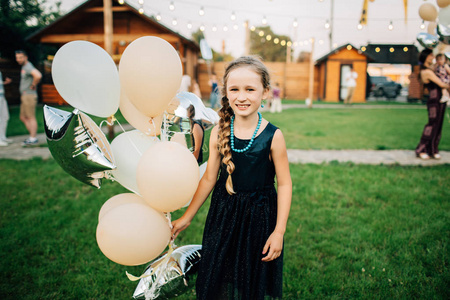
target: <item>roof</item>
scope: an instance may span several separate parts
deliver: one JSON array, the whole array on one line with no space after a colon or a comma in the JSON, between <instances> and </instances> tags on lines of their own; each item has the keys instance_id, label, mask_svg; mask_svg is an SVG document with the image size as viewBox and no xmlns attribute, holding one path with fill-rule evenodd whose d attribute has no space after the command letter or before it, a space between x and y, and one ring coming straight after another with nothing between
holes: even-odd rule
<instances>
[{"instance_id":1,"label":"roof","mask_svg":"<svg viewBox=\"0 0 450 300\"><path fill-rule=\"evenodd\" d=\"M372 61L375 59L369 55L367 53L360 50L351 44L349 43L342 45L341 46L334 49L323 56L316 60L315 65L317 65L321 63L326 60L331 55L341 51L344 48L348 48L346 47L350 46L357 51L362 55L366 56L368 59L368 60Z\"/></svg>"},{"instance_id":2,"label":"roof","mask_svg":"<svg viewBox=\"0 0 450 300\"><path fill-rule=\"evenodd\" d=\"M178 37L185 44L189 47L197 51L201 51L197 43L189 39L160 23L153 18L144 14L140 14L136 8L125 1L123 4L119 4L117 0L112 0L113 4L113 9L117 7L125 7L126 11L130 11L139 17L143 19L154 27L166 33L171 34ZM103 0L88 0L78 6L71 11L63 15L45 27L44 27L29 35L26 39L27 40L36 42L49 31L54 28L57 28L63 21L69 17L81 12L86 8L103 6Z\"/></svg>"}]
</instances>

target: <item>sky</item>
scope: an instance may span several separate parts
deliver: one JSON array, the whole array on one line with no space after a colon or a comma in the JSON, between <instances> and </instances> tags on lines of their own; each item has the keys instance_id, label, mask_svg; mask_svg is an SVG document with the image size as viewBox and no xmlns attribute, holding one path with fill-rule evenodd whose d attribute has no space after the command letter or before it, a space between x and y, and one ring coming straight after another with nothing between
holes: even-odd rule
<instances>
[{"instance_id":1,"label":"sky","mask_svg":"<svg viewBox=\"0 0 450 300\"><path fill-rule=\"evenodd\" d=\"M244 54L245 29L244 24L247 20L250 27L269 26L275 34L289 36L293 42L294 60L302 50L309 52L313 49L310 42L313 37L315 41L313 54L316 59L331 51L332 47L338 47L347 43L360 47L369 43L390 44L414 44L420 48L416 38L417 34L427 29L428 21L424 24L425 29L420 28L422 21L418 13L419 8L426 0L408 0L407 16L405 24L404 0L369 0L368 5L367 24L362 29L358 29L364 0L184 0L128 0L127 2L138 9L142 6L146 15L153 16L161 16L160 22L166 26L188 38L203 25L205 29L204 33L207 43L216 51L221 52L224 43L226 52L236 57ZM85 2L85 0L62 0L62 12L67 12ZM330 29L332 27L332 44L329 38ZM437 7L435 0L428 0ZM198 13L203 7L204 15ZM392 21L393 30L388 28ZM174 9L168 8L172 2ZM326 28L327 22L331 27ZM49 3L56 0L48 0Z\"/></svg>"}]
</instances>

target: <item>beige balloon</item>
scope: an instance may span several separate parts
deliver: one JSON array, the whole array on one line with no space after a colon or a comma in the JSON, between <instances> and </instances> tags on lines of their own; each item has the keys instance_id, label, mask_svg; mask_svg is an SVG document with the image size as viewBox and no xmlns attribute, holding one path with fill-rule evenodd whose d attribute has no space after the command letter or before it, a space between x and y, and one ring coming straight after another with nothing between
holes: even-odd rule
<instances>
[{"instance_id":1,"label":"beige balloon","mask_svg":"<svg viewBox=\"0 0 450 300\"><path fill-rule=\"evenodd\" d=\"M443 8L448 7L446 6L450 5L450 0L436 0L438 7Z\"/></svg>"},{"instance_id":2,"label":"beige balloon","mask_svg":"<svg viewBox=\"0 0 450 300\"><path fill-rule=\"evenodd\" d=\"M187 148L175 142L164 141L156 144L149 148L141 157L137 170L137 183L140 193L150 206L162 212L172 212L184 206L192 197L197 189L199 178L199 168L196 159Z\"/></svg>"},{"instance_id":3,"label":"beige balloon","mask_svg":"<svg viewBox=\"0 0 450 300\"><path fill-rule=\"evenodd\" d=\"M119 134L111 143L111 148L115 159L116 169L110 171L114 179L127 189L135 193L138 193L138 188L136 180L136 172L139 161L143 153L150 147L156 143L160 142L159 138L150 136L147 135L138 130L132 130Z\"/></svg>"},{"instance_id":4,"label":"beige balloon","mask_svg":"<svg viewBox=\"0 0 450 300\"><path fill-rule=\"evenodd\" d=\"M155 117L163 113L169 103L176 94L181 83L182 73L182 67L180 57L172 45L160 38L152 36L146 36L137 39L128 46L123 53L119 65L119 73L121 85L125 93L128 98L140 112L149 117Z\"/></svg>"},{"instance_id":5,"label":"beige balloon","mask_svg":"<svg viewBox=\"0 0 450 300\"><path fill-rule=\"evenodd\" d=\"M97 227L96 236L98 245L102 253L109 259L119 264L129 266L134 266L147 263L155 258L162 253L170 241L171 233L167 219L159 212L145 204L133 203L128 203L117 206L106 213L101 219Z\"/></svg>"},{"instance_id":6,"label":"beige balloon","mask_svg":"<svg viewBox=\"0 0 450 300\"><path fill-rule=\"evenodd\" d=\"M419 15L423 20L428 21L435 21L438 15L438 13L437 9L433 4L429 3L423 3L419 8Z\"/></svg>"},{"instance_id":7,"label":"beige balloon","mask_svg":"<svg viewBox=\"0 0 450 300\"><path fill-rule=\"evenodd\" d=\"M100 221L102 217L106 215L109 211L120 205L127 204L136 203L140 204L147 205L147 204L143 198L135 194L131 193L122 193L124 194L119 194L114 196L105 202L101 208L99 212L99 221Z\"/></svg>"},{"instance_id":8,"label":"beige balloon","mask_svg":"<svg viewBox=\"0 0 450 300\"><path fill-rule=\"evenodd\" d=\"M152 136L156 136L160 134L163 117L162 114L153 118L148 117L139 111L129 100L121 88L121 92L119 108L124 118L135 128L148 135Z\"/></svg>"},{"instance_id":9,"label":"beige balloon","mask_svg":"<svg viewBox=\"0 0 450 300\"><path fill-rule=\"evenodd\" d=\"M431 34L432 35L436 35L436 29L437 23L433 21L431 22L429 22L427 28L427 33Z\"/></svg>"}]
</instances>

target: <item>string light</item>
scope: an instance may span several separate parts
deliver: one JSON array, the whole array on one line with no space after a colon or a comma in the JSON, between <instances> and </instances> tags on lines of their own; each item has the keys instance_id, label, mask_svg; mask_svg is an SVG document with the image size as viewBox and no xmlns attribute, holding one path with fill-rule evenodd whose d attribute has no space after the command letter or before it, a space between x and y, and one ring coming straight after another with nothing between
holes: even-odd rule
<instances>
[{"instance_id":1,"label":"string light","mask_svg":"<svg viewBox=\"0 0 450 300\"><path fill-rule=\"evenodd\" d=\"M408 47L404 47L403 50L404 52L408 52L409 48L408 50Z\"/></svg>"},{"instance_id":2,"label":"string light","mask_svg":"<svg viewBox=\"0 0 450 300\"><path fill-rule=\"evenodd\" d=\"M124 0L120 0L117 2L121 5L125 4L124 3Z\"/></svg>"},{"instance_id":3,"label":"string light","mask_svg":"<svg viewBox=\"0 0 450 300\"><path fill-rule=\"evenodd\" d=\"M203 6L202 6L199 11L199 15L202 16L204 16L205 12Z\"/></svg>"},{"instance_id":4,"label":"string light","mask_svg":"<svg viewBox=\"0 0 450 300\"><path fill-rule=\"evenodd\" d=\"M265 16L263 16L262 23L264 25L268 24L267 23L267 20Z\"/></svg>"},{"instance_id":5,"label":"string light","mask_svg":"<svg viewBox=\"0 0 450 300\"><path fill-rule=\"evenodd\" d=\"M275 38L274 41L275 44L278 44L279 42L279 38Z\"/></svg>"},{"instance_id":6,"label":"string light","mask_svg":"<svg viewBox=\"0 0 450 300\"><path fill-rule=\"evenodd\" d=\"M144 4L144 0L139 0L139 4L142 5Z\"/></svg>"},{"instance_id":7,"label":"string light","mask_svg":"<svg viewBox=\"0 0 450 300\"><path fill-rule=\"evenodd\" d=\"M228 31L228 27L225 25L224 24L223 31L226 32Z\"/></svg>"},{"instance_id":8,"label":"string light","mask_svg":"<svg viewBox=\"0 0 450 300\"><path fill-rule=\"evenodd\" d=\"M188 30L189 29L192 29L192 23L189 21L187 25Z\"/></svg>"},{"instance_id":9,"label":"string light","mask_svg":"<svg viewBox=\"0 0 450 300\"><path fill-rule=\"evenodd\" d=\"M420 29L423 30L424 30L426 26L425 25L424 20L422 20L422 22L420 26Z\"/></svg>"},{"instance_id":10,"label":"string light","mask_svg":"<svg viewBox=\"0 0 450 300\"><path fill-rule=\"evenodd\" d=\"M161 21L162 18L159 12L158 12L156 16L156 20L159 21Z\"/></svg>"},{"instance_id":11,"label":"string light","mask_svg":"<svg viewBox=\"0 0 450 300\"><path fill-rule=\"evenodd\" d=\"M281 46L285 46L286 45L286 41L284 40L283 40L280 42Z\"/></svg>"},{"instance_id":12,"label":"string light","mask_svg":"<svg viewBox=\"0 0 450 300\"><path fill-rule=\"evenodd\" d=\"M325 42L321 39L319 41L320 46L321 45Z\"/></svg>"},{"instance_id":13,"label":"string light","mask_svg":"<svg viewBox=\"0 0 450 300\"><path fill-rule=\"evenodd\" d=\"M347 50L352 50L352 46L351 45L347 45L346 49L347 47Z\"/></svg>"},{"instance_id":14,"label":"string light","mask_svg":"<svg viewBox=\"0 0 450 300\"><path fill-rule=\"evenodd\" d=\"M388 27L388 28L391 32L394 28L392 21L390 21L390 23Z\"/></svg>"},{"instance_id":15,"label":"string light","mask_svg":"<svg viewBox=\"0 0 450 300\"><path fill-rule=\"evenodd\" d=\"M175 26L178 24L177 20L174 18L172 21L172 25Z\"/></svg>"},{"instance_id":16,"label":"string light","mask_svg":"<svg viewBox=\"0 0 450 300\"><path fill-rule=\"evenodd\" d=\"M255 31L256 29L256 27L255 26L251 26L250 29L251 31Z\"/></svg>"},{"instance_id":17,"label":"string light","mask_svg":"<svg viewBox=\"0 0 450 300\"><path fill-rule=\"evenodd\" d=\"M381 49L378 47L376 47L375 50L377 53L380 52Z\"/></svg>"},{"instance_id":18,"label":"string light","mask_svg":"<svg viewBox=\"0 0 450 300\"><path fill-rule=\"evenodd\" d=\"M360 22L357 26L358 31L359 30L362 30L363 26Z\"/></svg>"},{"instance_id":19,"label":"string light","mask_svg":"<svg viewBox=\"0 0 450 300\"><path fill-rule=\"evenodd\" d=\"M362 52L365 52L366 51L366 47L364 46L362 46L361 49Z\"/></svg>"},{"instance_id":20,"label":"string light","mask_svg":"<svg viewBox=\"0 0 450 300\"><path fill-rule=\"evenodd\" d=\"M295 29L298 25L298 22L296 18L295 18L293 22L293 26Z\"/></svg>"},{"instance_id":21,"label":"string light","mask_svg":"<svg viewBox=\"0 0 450 300\"><path fill-rule=\"evenodd\" d=\"M326 20L325 25L324 25L326 29L329 29L330 28L330 24L328 20Z\"/></svg>"},{"instance_id":22,"label":"string light","mask_svg":"<svg viewBox=\"0 0 450 300\"><path fill-rule=\"evenodd\" d=\"M140 7L138 12L141 14L145 13L144 12L144 10L141 6L141 9Z\"/></svg>"},{"instance_id":23,"label":"string light","mask_svg":"<svg viewBox=\"0 0 450 300\"><path fill-rule=\"evenodd\" d=\"M201 30L199 31L203 31L201 32L205 31L205 26L202 24L199 29Z\"/></svg>"},{"instance_id":24,"label":"string light","mask_svg":"<svg viewBox=\"0 0 450 300\"><path fill-rule=\"evenodd\" d=\"M214 25L213 24L212 31L215 32L217 31L217 27Z\"/></svg>"},{"instance_id":25,"label":"string light","mask_svg":"<svg viewBox=\"0 0 450 300\"><path fill-rule=\"evenodd\" d=\"M267 41L269 41L273 38L272 37L271 35L267 35L266 38Z\"/></svg>"},{"instance_id":26,"label":"string light","mask_svg":"<svg viewBox=\"0 0 450 300\"><path fill-rule=\"evenodd\" d=\"M171 1L169 5L169 10L174 11L175 10L175 6L173 1Z\"/></svg>"},{"instance_id":27,"label":"string light","mask_svg":"<svg viewBox=\"0 0 450 300\"><path fill-rule=\"evenodd\" d=\"M259 31L259 35L260 37L264 36L264 31Z\"/></svg>"},{"instance_id":28,"label":"string light","mask_svg":"<svg viewBox=\"0 0 450 300\"><path fill-rule=\"evenodd\" d=\"M288 47L291 47L292 46L292 42L290 41L288 41L287 44Z\"/></svg>"},{"instance_id":29,"label":"string light","mask_svg":"<svg viewBox=\"0 0 450 300\"><path fill-rule=\"evenodd\" d=\"M234 11L233 11L230 18L233 22L234 21L236 20L236 16Z\"/></svg>"},{"instance_id":30,"label":"string light","mask_svg":"<svg viewBox=\"0 0 450 300\"><path fill-rule=\"evenodd\" d=\"M396 50L392 47L390 47L389 51L392 53Z\"/></svg>"},{"instance_id":31,"label":"string light","mask_svg":"<svg viewBox=\"0 0 450 300\"><path fill-rule=\"evenodd\" d=\"M240 27L236 24L234 24L233 27L234 30L238 30L239 28Z\"/></svg>"}]
</instances>

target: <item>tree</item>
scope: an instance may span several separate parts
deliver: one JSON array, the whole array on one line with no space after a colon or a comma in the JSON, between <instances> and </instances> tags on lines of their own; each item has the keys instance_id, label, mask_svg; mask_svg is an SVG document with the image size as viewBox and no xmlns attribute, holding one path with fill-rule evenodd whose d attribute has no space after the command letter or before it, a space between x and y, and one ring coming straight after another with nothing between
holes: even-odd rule
<instances>
[{"instance_id":1,"label":"tree","mask_svg":"<svg viewBox=\"0 0 450 300\"><path fill-rule=\"evenodd\" d=\"M253 31L251 31L250 38L250 49L251 53L260 55L265 61L286 61L286 45L290 40L289 36L280 35L276 35L271 29L269 25L264 27L258 27Z\"/></svg>"},{"instance_id":2,"label":"tree","mask_svg":"<svg viewBox=\"0 0 450 300\"><path fill-rule=\"evenodd\" d=\"M228 53L223 54L214 50L215 49L211 49L212 51L213 57L213 61L230 61L234 59L232 55ZM203 33L204 32L199 29L198 30L192 33L192 39L200 45L200 41L205 38Z\"/></svg>"},{"instance_id":3,"label":"tree","mask_svg":"<svg viewBox=\"0 0 450 300\"><path fill-rule=\"evenodd\" d=\"M37 46L26 41L26 37L33 32L49 24L61 15L60 8L61 2L56 2L53 6L48 4L46 0L0 0L0 56L12 59L14 58L14 51L18 49L25 49L32 57L37 55Z\"/></svg>"}]
</instances>

